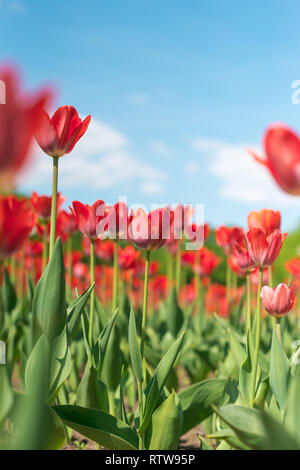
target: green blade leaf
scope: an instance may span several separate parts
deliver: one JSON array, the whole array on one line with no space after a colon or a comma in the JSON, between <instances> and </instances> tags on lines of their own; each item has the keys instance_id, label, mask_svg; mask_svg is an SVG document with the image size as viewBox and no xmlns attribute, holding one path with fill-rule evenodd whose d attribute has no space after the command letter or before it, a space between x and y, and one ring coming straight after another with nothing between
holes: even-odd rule
<instances>
[{"instance_id":1,"label":"green blade leaf","mask_svg":"<svg viewBox=\"0 0 300 470\"><path fill-rule=\"evenodd\" d=\"M139 383L143 383L143 367L140 349L137 338L136 324L135 317L132 306L131 307L129 322L129 328L128 332L129 338L129 344L130 356L133 370L136 378Z\"/></svg>"},{"instance_id":2,"label":"green blade leaf","mask_svg":"<svg viewBox=\"0 0 300 470\"><path fill-rule=\"evenodd\" d=\"M94 283L84 292L80 296L73 300L73 301L69 306L67 310L67 324L70 338L70 342L74 338L77 333L80 322L80 317L92 292L94 288Z\"/></svg>"},{"instance_id":3,"label":"green blade leaf","mask_svg":"<svg viewBox=\"0 0 300 470\"><path fill-rule=\"evenodd\" d=\"M270 386L275 397L281 410L283 411L285 407L287 398L288 384L290 371L290 367L288 359L284 351L282 346L279 341L275 330L274 329L272 340L270 363Z\"/></svg>"},{"instance_id":4,"label":"green blade leaf","mask_svg":"<svg viewBox=\"0 0 300 470\"><path fill-rule=\"evenodd\" d=\"M66 322L65 284L65 271L63 255L60 239L58 238L55 244L53 254L35 290L32 306L33 312L44 334L51 340L62 332Z\"/></svg>"},{"instance_id":5,"label":"green blade leaf","mask_svg":"<svg viewBox=\"0 0 300 470\"><path fill-rule=\"evenodd\" d=\"M181 433L182 421L182 417L180 411L176 402L176 398L174 392L155 410L153 414L149 431L151 438L148 448L150 450L177 450Z\"/></svg>"},{"instance_id":6,"label":"green blade leaf","mask_svg":"<svg viewBox=\"0 0 300 470\"><path fill-rule=\"evenodd\" d=\"M57 414L67 426L75 430L90 439L111 450L137 450L139 445L138 440L138 435L134 432L132 428L109 414L99 410L85 408L77 406L71 406L65 405L63 406L54 406L53 408Z\"/></svg>"},{"instance_id":7,"label":"green blade leaf","mask_svg":"<svg viewBox=\"0 0 300 470\"><path fill-rule=\"evenodd\" d=\"M151 416L160 397L167 379L170 371L173 366L181 348L185 332L183 333L180 338L175 341L168 351L161 360L157 367L154 375L148 385L145 393L146 395L146 401L145 408L144 419L140 428L140 432L143 433L146 429L149 423Z\"/></svg>"}]
</instances>

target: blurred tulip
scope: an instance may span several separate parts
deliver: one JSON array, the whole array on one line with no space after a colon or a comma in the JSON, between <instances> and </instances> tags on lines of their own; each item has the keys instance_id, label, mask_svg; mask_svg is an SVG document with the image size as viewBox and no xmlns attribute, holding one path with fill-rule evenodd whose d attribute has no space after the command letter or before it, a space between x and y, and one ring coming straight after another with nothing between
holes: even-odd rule
<instances>
[{"instance_id":1,"label":"blurred tulip","mask_svg":"<svg viewBox=\"0 0 300 470\"><path fill-rule=\"evenodd\" d=\"M201 277L210 275L213 270L217 267L221 260L220 259L214 252L209 250L205 247L202 247L198 252L198 256L196 256L195 263L193 266L193 271Z\"/></svg>"},{"instance_id":2,"label":"blurred tulip","mask_svg":"<svg viewBox=\"0 0 300 470\"><path fill-rule=\"evenodd\" d=\"M128 245L123 250L120 246L118 252L118 263L120 268L125 270L132 269L135 265L137 260L140 256L141 254L140 252L135 250L135 249L132 245Z\"/></svg>"},{"instance_id":3,"label":"blurred tulip","mask_svg":"<svg viewBox=\"0 0 300 470\"><path fill-rule=\"evenodd\" d=\"M285 263L285 267L290 274L298 280L300 280L300 255L299 257L293 258L289 260L289 261Z\"/></svg>"},{"instance_id":4,"label":"blurred tulip","mask_svg":"<svg viewBox=\"0 0 300 470\"><path fill-rule=\"evenodd\" d=\"M141 249L149 252L153 250L161 248L166 242L169 239L172 232L174 214L168 207L154 210L147 215L142 209L138 209L136 213L131 213L129 221L129 230L128 230L130 239Z\"/></svg>"},{"instance_id":5,"label":"blurred tulip","mask_svg":"<svg viewBox=\"0 0 300 470\"><path fill-rule=\"evenodd\" d=\"M280 230L281 226L281 215L279 211L275 211L268 209L264 209L258 212L252 210L248 216L248 225L249 229L256 228L263 230L267 236L269 235L276 229Z\"/></svg>"},{"instance_id":6,"label":"blurred tulip","mask_svg":"<svg viewBox=\"0 0 300 470\"><path fill-rule=\"evenodd\" d=\"M197 225L193 223L186 228L186 235L187 239L191 242L195 242L196 241L202 245L209 235L210 231L210 227L207 223L203 225Z\"/></svg>"},{"instance_id":7,"label":"blurred tulip","mask_svg":"<svg viewBox=\"0 0 300 470\"><path fill-rule=\"evenodd\" d=\"M246 237L249 251L250 257L255 265L261 268L264 268L272 265L278 256L282 247L282 244L288 234L283 234L277 229L268 236L262 230L255 228L249 230Z\"/></svg>"},{"instance_id":8,"label":"blurred tulip","mask_svg":"<svg viewBox=\"0 0 300 470\"><path fill-rule=\"evenodd\" d=\"M106 229L107 225L107 209L105 203L101 200L97 200L92 206L82 203L78 201L73 201L73 209L71 209L77 219L78 227L81 233L86 237L90 239L96 239L103 235Z\"/></svg>"},{"instance_id":9,"label":"blurred tulip","mask_svg":"<svg viewBox=\"0 0 300 470\"><path fill-rule=\"evenodd\" d=\"M78 231L78 225L77 220L73 212L69 212L65 210L61 210L58 214L57 221L57 230L59 235L68 236L70 236L74 234Z\"/></svg>"},{"instance_id":10,"label":"blurred tulip","mask_svg":"<svg viewBox=\"0 0 300 470\"><path fill-rule=\"evenodd\" d=\"M215 232L216 244L222 248L226 256L229 256L232 252L233 247L235 243L240 243L243 237L243 232L241 228L237 227L230 227L220 226Z\"/></svg>"},{"instance_id":11,"label":"blurred tulip","mask_svg":"<svg viewBox=\"0 0 300 470\"><path fill-rule=\"evenodd\" d=\"M34 208L38 216L38 218L47 221L50 219L51 214L51 210L52 198L44 195L40 196L35 192L33 192L31 196L30 201ZM65 199L65 197L61 196L59 192L57 195L57 208L59 209L62 204L64 203Z\"/></svg>"},{"instance_id":12,"label":"blurred tulip","mask_svg":"<svg viewBox=\"0 0 300 470\"><path fill-rule=\"evenodd\" d=\"M283 283L273 289L268 286L263 286L261 293L262 303L265 310L271 315L275 317L280 318L287 314L293 306L295 299L296 292L294 286L289 287Z\"/></svg>"},{"instance_id":13,"label":"blurred tulip","mask_svg":"<svg viewBox=\"0 0 300 470\"><path fill-rule=\"evenodd\" d=\"M25 94L21 89L20 82L17 71L14 68L0 68L0 80L5 83L5 104L0 104L0 189L5 192L12 190L15 186L17 177L19 173L30 161L30 152L34 134L36 129L41 111L47 105L50 100L52 93L50 89L45 89L35 94Z\"/></svg>"},{"instance_id":14,"label":"blurred tulip","mask_svg":"<svg viewBox=\"0 0 300 470\"><path fill-rule=\"evenodd\" d=\"M23 199L18 199L13 196L3 197L5 196L0 196L0 260L10 257L14 253L21 249L31 232L37 221L36 215L27 200Z\"/></svg>"},{"instance_id":15,"label":"blurred tulip","mask_svg":"<svg viewBox=\"0 0 300 470\"><path fill-rule=\"evenodd\" d=\"M173 234L175 239L178 240L182 239L184 234L185 229L188 227L188 224L193 214L193 209L190 205L186 205L178 204L174 207L173 211L174 215L174 229Z\"/></svg>"},{"instance_id":16,"label":"blurred tulip","mask_svg":"<svg viewBox=\"0 0 300 470\"><path fill-rule=\"evenodd\" d=\"M260 158L252 149L250 152L257 162L265 166L269 171L279 186L286 192L296 195L300 195L300 140L297 134L286 126L282 124L271 124L265 134L263 143L265 151L266 159Z\"/></svg>"},{"instance_id":17,"label":"blurred tulip","mask_svg":"<svg viewBox=\"0 0 300 470\"><path fill-rule=\"evenodd\" d=\"M107 218L108 226L107 231L110 238L117 239L127 239L128 225L128 209L126 203L121 201L116 204L112 207L108 209L108 213Z\"/></svg>"},{"instance_id":18,"label":"blurred tulip","mask_svg":"<svg viewBox=\"0 0 300 470\"><path fill-rule=\"evenodd\" d=\"M110 240L107 240L103 241L99 239L95 240L95 253L97 257L101 260L105 261L110 262L113 260L114 252L114 242Z\"/></svg>"},{"instance_id":19,"label":"blurred tulip","mask_svg":"<svg viewBox=\"0 0 300 470\"><path fill-rule=\"evenodd\" d=\"M56 111L51 119L47 113L43 110L40 112L39 123L35 133L37 142L45 153L52 157L60 157L71 152L78 141L85 133L91 121L91 116L88 116L83 122L74 107L70 106L62 106Z\"/></svg>"}]
</instances>

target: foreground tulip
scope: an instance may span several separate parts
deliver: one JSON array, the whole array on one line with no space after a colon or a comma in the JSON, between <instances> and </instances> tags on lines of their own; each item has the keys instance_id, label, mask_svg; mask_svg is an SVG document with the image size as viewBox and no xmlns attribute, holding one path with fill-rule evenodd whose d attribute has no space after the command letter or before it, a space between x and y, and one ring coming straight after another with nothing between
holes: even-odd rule
<instances>
[{"instance_id":1,"label":"foreground tulip","mask_svg":"<svg viewBox=\"0 0 300 470\"><path fill-rule=\"evenodd\" d=\"M290 287L283 283L274 288L274 289L268 286L263 286L261 293L262 303L265 310L272 316L277 318L281 318L289 312L293 306L295 299L296 292L295 291L295 287L293 286Z\"/></svg>"},{"instance_id":2,"label":"foreground tulip","mask_svg":"<svg viewBox=\"0 0 300 470\"><path fill-rule=\"evenodd\" d=\"M34 95L25 94L21 91L18 74L13 68L0 68L0 78L1 82L5 83L5 104L0 103L0 187L2 191L9 191L15 187L17 175L30 162L30 152L34 134L38 123L41 110L47 105L50 100L52 93L49 89L39 92Z\"/></svg>"},{"instance_id":3,"label":"foreground tulip","mask_svg":"<svg viewBox=\"0 0 300 470\"><path fill-rule=\"evenodd\" d=\"M45 111L41 111L40 115L39 124L35 133L36 140L44 152L53 158L52 200L51 213L51 228L50 237L49 256L51 257L54 246L56 235L57 198L58 174L58 165L59 157L71 152L77 142L85 133L92 117L88 116L83 122L80 118L75 108L71 106L62 106L56 111L51 119Z\"/></svg>"},{"instance_id":4,"label":"foreground tulip","mask_svg":"<svg viewBox=\"0 0 300 470\"><path fill-rule=\"evenodd\" d=\"M262 230L257 228L254 228L249 230L246 237L249 253L252 260L254 264L260 268L264 268L272 265L278 256L281 250L283 242L288 234L283 234L277 229L268 236Z\"/></svg>"},{"instance_id":5,"label":"foreground tulip","mask_svg":"<svg viewBox=\"0 0 300 470\"><path fill-rule=\"evenodd\" d=\"M300 140L297 134L286 126L282 124L271 124L265 134L263 143L266 157L266 159L260 158L252 149L250 152L257 162L265 166L270 172L277 183L285 192L296 195L300 195Z\"/></svg>"},{"instance_id":6,"label":"foreground tulip","mask_svg":"<svg viewBox=\"0 0 300 470\"><path fill-rule=\"evenodd\" d=\"M263 230L266 234L268 236L276 229L280 230L281 226L281 215L279 211L275 211L268 209L264 209L258 212L252 210L248 216L248 225L249 229L256 228Z\"/></svg>"},{"instance_id":7,"label":"foreground tulip","mask_svg":"<svg viewBox=\"0 0 300 470\"><path fill-rule=\"evenodd\" d=\"M77 220L79 231L90 240L90 275L91 285L95 283L95 239L103 235L107 226L107 207L103 200L98 200L91 206L87 204L84 204L79 201L73 201L73 206L72 210ZM92 348L93 342L93 329L94 319L95 297L95 293L93 288L90 299L90 311L89 334L89 343Z\"/></svg>"},{"instance_id":8,"label":"foreground tulip","mask_svg":"<svg viewBox=\"0 0 300 470\"><path fill-rule=\"evenodd\" d=\"M18 199L13 196L3 197L5 196L0 196L0 262L9 257L21 249L37 222L37 217L27 200L23 199Z\"/></svg>"},{"instance_id":9,"label":"foreground tulip","mask_svg":"<svg viewBox=\"0 0 300 470\"><path fill-rule=\"evenodd\" d=\"M261 291L262 304L264 308L271 316L275 317L276 321L276 332L279 340L281 343L280 319L284 316L290 311L294 304L296 294L296 290L294 284L290 287L283 283L281 283L274 289L268 286L264 286Z\"/></svg>"}]
</instances>

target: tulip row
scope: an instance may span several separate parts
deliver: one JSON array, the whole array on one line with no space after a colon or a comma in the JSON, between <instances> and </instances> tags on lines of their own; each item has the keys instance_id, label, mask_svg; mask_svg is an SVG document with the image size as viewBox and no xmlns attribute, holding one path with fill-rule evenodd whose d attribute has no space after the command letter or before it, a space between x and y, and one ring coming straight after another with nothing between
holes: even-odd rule
<instances>
[{"instance_id":1,"label":"tulip row","mask_svg":"<svg viewBox=\"0 0 300 470\"><path fill-rule=\"evenodd\" d=\"M74 445L76 432L95 443L96 447L117 450L166 450L179 448L181 438L201 424L198 447L203 450L224 449L300 449L299 407L300 371L298 364L299 317L297 313L297 285L300 279L300 258L294 258L285 264L290 278L284 283L274 284L274 264L287 240L287 233L281 234L281 213L266 209L248 214L248 232L238 227L220 227L213 232L208 224L197 225L192 222L193 212L190 206L163 207L146 214L142 209L130 212L124 202L109 206L99 199L92 206L74 200L69 210L61 209L65 200L58 191L59 159L70 152L87 131L91 117L81 120L73 106L62 106L50 117L43 108L51 95L48 89L39 96L20 100L14 73L8 69L0 74L6 81L9 112L0 113L0 126L9 134L15 125L23 137L10 148L7 140L0 140L0 169L7 188L11 189L19 169L26 161L33 134L44 152L53 158L52 197L34 193L28 198L0 195L0 337L6 347L6 362L0 366L0 447L18 449L56 449ZM283 188L296 193L297 180L276 164L277 149L285 145L295 148L289 130L268 130L266 141L268 168ZM214 282L214 273L227 263L222 284ZM185 250L185 241L205 243L200 248ZM12 159L5 161L3 148Z\"/></svg>"}]
</instances>

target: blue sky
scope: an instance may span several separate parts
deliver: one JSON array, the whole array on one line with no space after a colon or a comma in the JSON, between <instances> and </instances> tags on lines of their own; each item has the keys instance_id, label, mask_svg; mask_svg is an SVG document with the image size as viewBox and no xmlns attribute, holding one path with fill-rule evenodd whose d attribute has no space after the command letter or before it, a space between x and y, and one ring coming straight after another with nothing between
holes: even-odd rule
<instances>
[{"instance_id":1,"label":"blue sky","mask_svg":"<svg viewBox=\"0 0 300 470\"><path fill-rule=\"evenodd\" d=\"M300 42L299 23L300 5L298 0L269 0L246 2L235 0L150 0L53 0L44 3L39 0L0 0L0 27L1 61L14 60L22 68L27 86L33 88L49 82L56 84L58 91L55 107L65 104L73 104L82 116L92 114L93 124L73 153L61 159L60 188L70 202L76 198L88 203L101 198L112 204L121 195L127 195L129 203L204 203L206 220L215 225L223 223L245 224L248 210L266 207L283 210L283 229L295 228L300 218L300 200L284 195L275 185L265 170L252 162L244 149L250 146L260 148L263 131L270 122L282 121L300 131L300 105L291 104L292 82L300 78ZM22 182L20 189L51 193L51 159L38 151L35 167Z\"/></svg>"}]
</instances>

